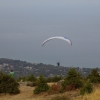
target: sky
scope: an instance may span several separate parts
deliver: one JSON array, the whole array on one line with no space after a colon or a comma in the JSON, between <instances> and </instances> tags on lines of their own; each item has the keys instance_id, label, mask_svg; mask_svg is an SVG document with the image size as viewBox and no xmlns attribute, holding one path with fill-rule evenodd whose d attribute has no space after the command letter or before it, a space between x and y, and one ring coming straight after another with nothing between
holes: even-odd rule
<instances>
[{"instance_id":1,"label":"sky","mask_svg":"<svg viewBox=\"0 0 100 100\"><path fill-rule=\"evenodd\" d=\"M59 61L61 64L61 66L69 67L71 66L83 68L84 67L89 68L93 68L97 67L100 68L100 0L0 0L0 58L7 58L17 60L25 61L33 63L39 63L55 65ZM65 41L57 39L52 40L47 43L42 48L42 42L48 38L55 36L63 36L69 38L72 42L72 46L71 46Z\"/></svg>"}]
</instances>

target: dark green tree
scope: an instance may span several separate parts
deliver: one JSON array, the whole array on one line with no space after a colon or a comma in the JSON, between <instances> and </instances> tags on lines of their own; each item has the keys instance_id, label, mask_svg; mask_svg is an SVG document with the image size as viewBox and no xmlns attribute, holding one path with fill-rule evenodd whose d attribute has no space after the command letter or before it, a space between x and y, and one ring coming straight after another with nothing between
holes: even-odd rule
<instances>
[{"instance_id":1,"label":"dark green tree","mask_svg":"<svg viewBox=\"0 0 100 100\"><path fill-rule=\"evenodd\" d=\"M87 77L87 80L90 80L90 82L95 83L99 83L100 81L100 76L98 72L98 68L93 68L90 73Z\"/></svg>"},{"instance_id":2,"label":"dark green tree","mask_svg":"<svg viewBox=\"0 0 100 100\"><path fill-rule=\"evenodd\" d=\"M0 93L5 93L14 94L18 94L20 91L18 87L20 86L18 84L15 80L15 79L6 74L2 73L0 73Z\"/></svg>"},{"instance_id":3,"label":"dark green tree","mask_svg":"<svg viewBox=\"0 0 100 100\"><path fill-rule=\"evenodd\" d=\"M49 88L48 84L46 83L46 79L42 76L40 76L38 80L38 82L36 88L34 89L34 93L36 94L40 94L39 93L47 91Z\"/></svg>"},{"instance_id":4,"label":"dark green tree","mask_svg":"<svg viewBox=\"0 0 100 100\"><path fill-rule=\"evenodd\" d=\"M62 84L62 85L64 89L67 85L71 85L71 84L75 85L75 88L78 88L82 86L83 85L82 81L82 77L80 73L75 70L75 68L71 68L68 72L66 78L65 78L63 83Z\"/></svg>"}]
</instances>

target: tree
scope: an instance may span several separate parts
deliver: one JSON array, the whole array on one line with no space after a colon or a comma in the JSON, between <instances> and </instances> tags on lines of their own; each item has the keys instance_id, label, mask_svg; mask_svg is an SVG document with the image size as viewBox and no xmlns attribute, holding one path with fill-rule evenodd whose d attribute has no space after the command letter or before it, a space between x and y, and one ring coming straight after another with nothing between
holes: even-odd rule
<instances>
[{"instance_id":1,"label":"tree","mask_svg":"<svg viewBox=\"0 0 100 100\"><path fill-rule=\"evenodd\" d=\"M73 85L74 87L72 88L78 88L82 86L83 85L82 82L82 78L80 73L75 70L75 68L71 68L68 72L66 78L65 78L63 83L62 84L63 88L65 89L67 85L71 85L69 86Z\"/></svg>"},{"instance_id":2,"label":"tree","mask_svg":"<svg viewBox=\"0 0 100 100\"><path fill-rule=\"evenodd\" d=\"M46 83L46 79L42 76L40 76L38 80L37 86L34 91L35 94L39 94L39 93L47 91L49 88L48 84Z\"/></svg>"},{"instance_id":3,"label":"tree","mask_svg":"<svg viewBox=\"0 0 100 100\"><path fill-rule=\"evenodd\" d=\"M0 73L0 93L5 93L14 94L18 94L20 91L18 87L19 87L18 83L14 80L15 79L6 74L2 73Z\"/></svg>"},{"instance_id":4,"label":"tree","mask_svg":"<svg viewBox=\"0 0 100 100\"><path fill-rule=\"evenodd\" d=\"M87 77L88 80L89 78L90 82L95 83L99 83L100 81L100 76L98 72L98 68L93 68L90 73Z\"/></svg>"}]
</instances>

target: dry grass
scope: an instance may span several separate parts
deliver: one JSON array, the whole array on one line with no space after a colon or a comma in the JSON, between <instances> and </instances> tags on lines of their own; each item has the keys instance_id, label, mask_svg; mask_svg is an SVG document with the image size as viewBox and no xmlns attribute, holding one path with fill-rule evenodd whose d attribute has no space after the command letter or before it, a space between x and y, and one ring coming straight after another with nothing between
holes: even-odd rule
<instances>
[{"instance_id":1,"label":"dry grass","mask_svg":"<svg viewBox=\"0 0 100 100\"><path fill-rule=\"evenodd\" d=\"M77 98L74 100L100 100L100 83L98 86L94 88L94 92L90 94L82 96L75 97Z\"/></svg>"},{"instance_id":2,"label":"dry grass","mask_svg":"<svg viewBox=\"0 0 100 100\"><path fill-rule=\"evenodd\" d=\"M82 96L77 97L75 100L100 100L100 89L95 90L93 93L92 93L88 95Z\"/></svg>"},{"instance_id":3,"label":"dry grass","mask_svg":"<svg viewBox=\"0 0 100 100\"><path fill-rule=\"evenodd\" d=\"M74 91L66 92L61 94L57 94L49 95L47 93L43 93L36 95L33 94L34 87L24 86L20 86L21 93L16 95L12 95L6 94L7 95L1 94L0 95L0 100L52 100L50 99L56 96L67 96L71 98L73 100L100 100L100 85L98 85L95 89L93 93L88 95L83 96L79 96L78 94L79 92L78 91ZM53 83L49 83L50 87Z\"/></svg>"}]
</instances>

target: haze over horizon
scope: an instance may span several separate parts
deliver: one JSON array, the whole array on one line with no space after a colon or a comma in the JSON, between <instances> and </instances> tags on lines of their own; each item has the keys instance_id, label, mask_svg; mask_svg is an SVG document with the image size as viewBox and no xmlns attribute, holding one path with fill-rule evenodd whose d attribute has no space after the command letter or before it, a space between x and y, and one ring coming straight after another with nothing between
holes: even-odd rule
<instances>
[{"instance_id":1,"label":"haze over horizon","mask_svg":"<svg viewBox=\"0 0 100 100\"><path fill-rule=\"evenodd\" d=\"M91 68L96 67L100 68L100 36L100 1L98 0L86 0L82 1L78 0L61 0L32 0L13 0L1 0L0 3L0 58L6 58L20 60L29 62L34 63L39 63L55 65L59 60L62 66L86 67ZM63 36L69 38L72 42L72 46L70 46L67 42L60 40L56 39L48 42L42 48L42 42L46 39L55 36Z\"/></svg>"}]
</instances>

